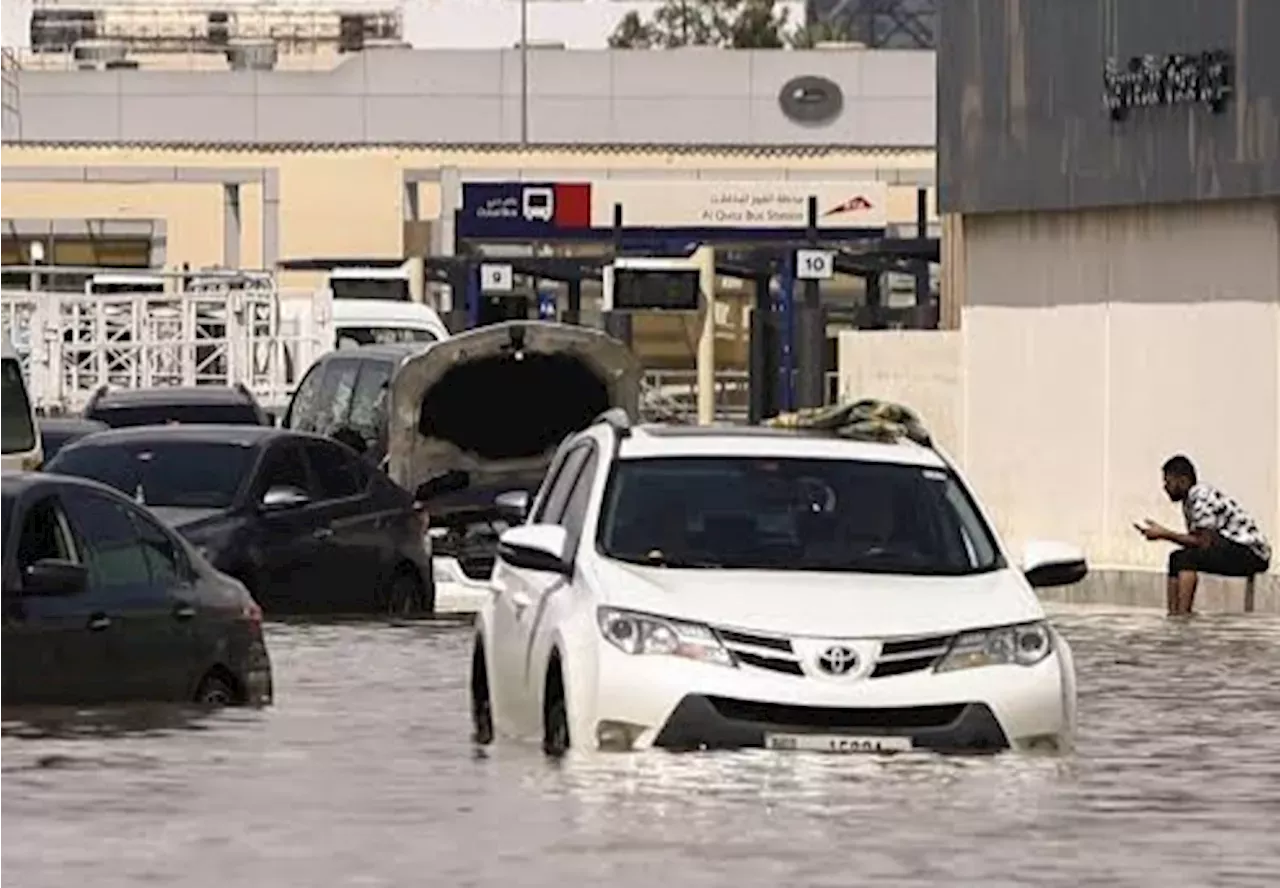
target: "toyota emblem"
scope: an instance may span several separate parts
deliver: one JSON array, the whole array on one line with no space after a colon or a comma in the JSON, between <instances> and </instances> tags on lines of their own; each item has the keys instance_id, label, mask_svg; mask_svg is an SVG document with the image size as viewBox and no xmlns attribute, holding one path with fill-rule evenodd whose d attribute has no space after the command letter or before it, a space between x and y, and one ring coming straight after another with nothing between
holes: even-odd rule
<instances>
[{"instance_id":1,"label":"toyota emblem","mask_svg":"<svg viewBox=\"0 0 1280 888\"><path fill-rule=\"evenodd\" d=\"M817 664L820 670L828 674L838 676L846 675L856 670L859 664L859 658L856 651L846 646L835 645L825 649L818 657Z\"/></svg>"}]
</instances>

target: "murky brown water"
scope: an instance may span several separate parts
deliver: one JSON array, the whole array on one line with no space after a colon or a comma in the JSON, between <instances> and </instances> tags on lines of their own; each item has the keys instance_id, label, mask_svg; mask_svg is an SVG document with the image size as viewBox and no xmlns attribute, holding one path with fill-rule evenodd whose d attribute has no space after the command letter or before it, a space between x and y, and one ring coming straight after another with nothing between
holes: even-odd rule
<instances>
[{"instance_id":1,"label":"murky brown water","mask_svg":"<svg viewBox=\"0 0 1280 888\"><path fill-rule=\"evenodd\" d=\"M469 743L464 686L468 631L459 627L343 625L277 626L271 632L279 703L263 712L226 711L191 720L168 709L33 724L6 712L3 743L3 873L9 884L23 888L107 888L143 885L264 888L351 886L759 886L1272 886L1280 884L1280 620L1267 617L1203 617L1181 625L1147 613L1062 612L1059 621L1076 648L1082 684L1080 749L1067 758L853 758L768 753L591 755L549 764L535 747L501 745L479 757Z\"/></svg>"}]
</instances>

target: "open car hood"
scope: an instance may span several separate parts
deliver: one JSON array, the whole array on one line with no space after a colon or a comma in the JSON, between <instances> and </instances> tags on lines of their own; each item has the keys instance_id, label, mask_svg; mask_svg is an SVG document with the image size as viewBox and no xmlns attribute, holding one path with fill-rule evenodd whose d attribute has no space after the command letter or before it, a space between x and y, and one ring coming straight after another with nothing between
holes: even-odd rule
<instances>
[{"instance_id":1,"label":"open car hood","mask_svg":"<svg viewBox=\"0 0 1280 888\"><path fill-rule=\"evenodd\" d=\"M596 329L542 321L511 321L470 330L436 344L405 362L394 375L389 392L387 471L395 482L412 491L425 480L450 470L465 470L472 476L469 488L431 503L433 516L443 508L488 506L496 493L511 489L536 489L558 445L569 435L586 427L603 411L620 406L635 420L639 407L641 368L633 353L623 343Z\"/></svg>"}]
</instances>

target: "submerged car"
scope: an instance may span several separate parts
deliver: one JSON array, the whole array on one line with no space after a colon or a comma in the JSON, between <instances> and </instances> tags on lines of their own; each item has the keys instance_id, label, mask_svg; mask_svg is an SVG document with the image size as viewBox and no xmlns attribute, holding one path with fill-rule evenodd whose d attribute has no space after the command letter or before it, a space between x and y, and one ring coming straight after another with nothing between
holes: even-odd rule
<instances>
[{"instance_id":1,"label":"submerged car","mask_svg":"<svg viewBox=\"0 0 1280 888\"><path fill-rule=\"evenodd\" d=\"M496 734L540 740L550 755L570 749L679 749L758 747L843 752L1061 750L1072 745L1076 719L1076 681L1071 647L1045 616L1033 587L1077 583L1088 571L1082 553L1065 544L1031 544L1020 564L1013 564L957 469L941 451L906 438L858 439L780 429L635 425L615 413L564 442L538 493L527 521L502 533L488 600L478 614L471 669L472 708L476 740L487 744Z\"/></svg>"},{"instance_id":2,"label":"submerged car","mask_svg":"<svg viewBox=\"0 0 1280 888\"><path fill-rule=\"evenodd\" d=\"M3 475L3 703L89 705L122 701L163 701L211 704L266 704L273 698L271 665L262 630L262 611L244 585L215 571L186 541L162 526L150 512L107 486L87 480L40 472Z\"/></svg>"},{"instance_id":3,"label":"submerged car","mask_svg":"<svg viewBox=\"0 0 1280 888\"><path fill-rule=\"evenodd\" d=\"M391 478L407 490L418 491L428 510L439 610L473 611L489 597L488 582L494 566L498 535L522 516L522 501L536 491L558 446L568 436L587 427L603 412L618 408L634 418L640 405L641 367L626 345L596 329L550 322L509 321L462 333L404 358L389 381L386 469ZM421 488L427 483L436 485L430 493Z\"/></svg>"},{"instance_id":4,"label":"submerged car","mask_svg":"<svg viewBox=\"0 0 1280 888\"><path fill-rule=\"evenodd\" d=\"M91 395L83 410L84 418L101 422L113 428L180 423L257 425L272 425L251 391L243 383L232 386L212 385L182 386L161 386L137 389L114 389L103 385Z\"/></svg>"},{"instance_id":5,"label":"submerged car","mask_svg":"<svg viewBox=\"0 0 1280 888\"><path fill-rule=\"evenodd\" d=\"M177 425L128 428L99 432L63 449L47 466L47 471L92 478L147 504L154 514L196 546L215 567L245 584L270 615L297 614L431 613L434 598L429 554L424 544L424 515L411 496L345 446L327 438L265 426Z\"/></svg>"}]
</instances>

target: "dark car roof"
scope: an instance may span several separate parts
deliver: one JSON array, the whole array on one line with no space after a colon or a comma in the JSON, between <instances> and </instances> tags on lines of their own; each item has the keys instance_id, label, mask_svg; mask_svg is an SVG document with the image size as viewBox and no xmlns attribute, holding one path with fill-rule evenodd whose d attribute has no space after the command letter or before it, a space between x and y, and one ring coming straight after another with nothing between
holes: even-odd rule
<instances>
[{"instance_id":1,"label":"dark car roof","mask_svg":"<svg viewBox=\"0 0 1280 888\"><path fill-rule=\"evenodd\" d=\"M144 405L189 403L214 404L241 404L254 403L251 394L246 390L235 387L209 385L205 386L165 386L135 389L117 389L104 391L94 402L94 408Z\"/></svg>"},{"instance_id":2,"label":"dark car roof","mask_svg":"<svg viewBox=\"0 0 1280 888\"><path fill-rule=\"evenodd\" d=\"M61 433L80 433L89 434L110 428L107 424L97 420L80 417L58 416L60 417L38 417L37 424L39 430Z\"/></svg>"}]
</instances>

